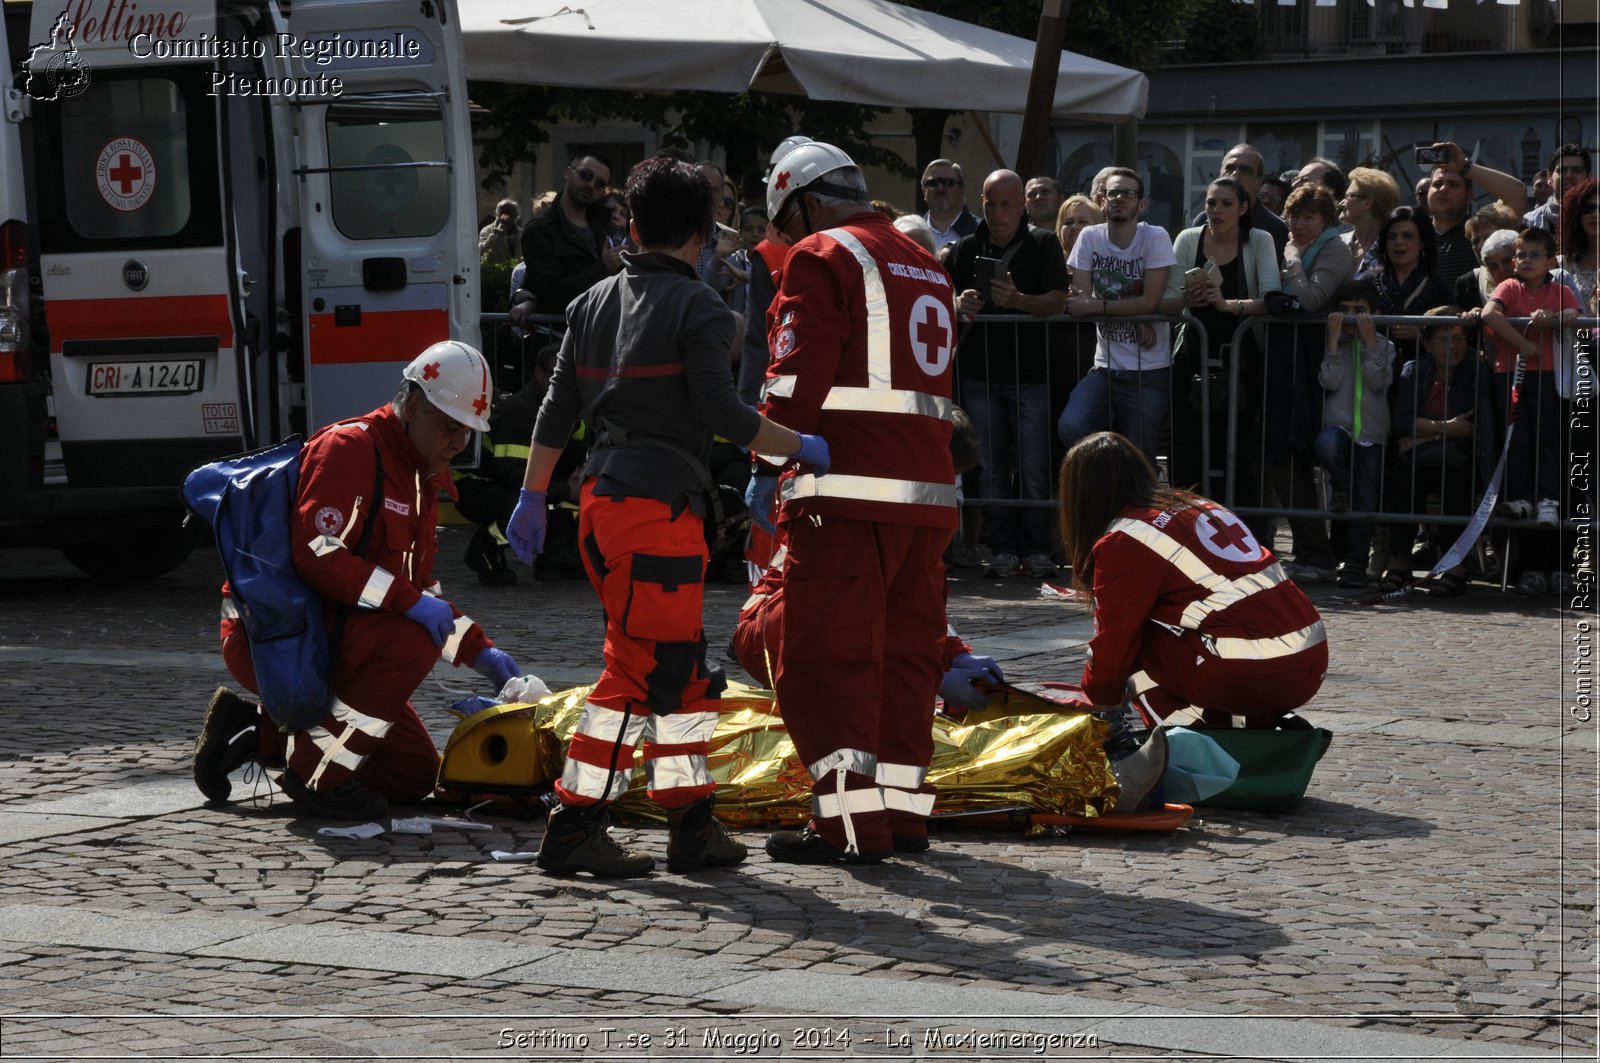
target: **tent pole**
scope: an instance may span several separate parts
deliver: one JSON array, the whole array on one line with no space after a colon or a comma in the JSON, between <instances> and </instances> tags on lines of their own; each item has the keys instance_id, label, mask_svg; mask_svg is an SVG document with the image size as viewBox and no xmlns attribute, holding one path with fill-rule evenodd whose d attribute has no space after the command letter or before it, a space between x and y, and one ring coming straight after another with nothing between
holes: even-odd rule
<instances>
[{"instance_id":1,"label":"tent pole","mask_svg":"<svg viewBox=\"0 0 1600 1063\"><path fill-rule=\"evenodd\" d=\"M1004 168L1004 159L995 142L984 113L975 110L967 112L988 149L997 168Z\"/></svg>"},{"instance_id":2,"label":"tent pole","mask_svg":"<svg viewBox=\"0 0 1600 1063\"><path fill-rule=\"evenodd\" d=\"M1034 57L1015 170L1025 180L1037 174L1044 155L1044 140L1048 136L1063 46L1068 0L1043 0Z\"/></svg>"}]
</instances>

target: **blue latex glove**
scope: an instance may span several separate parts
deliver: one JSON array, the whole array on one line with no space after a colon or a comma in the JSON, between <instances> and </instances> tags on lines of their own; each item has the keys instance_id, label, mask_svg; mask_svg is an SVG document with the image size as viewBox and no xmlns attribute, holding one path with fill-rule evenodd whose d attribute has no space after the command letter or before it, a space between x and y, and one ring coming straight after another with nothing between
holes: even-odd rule
<instances>
[{"instance_id":1,"label":"blue latex glove","mask_svg":"<svg viewBox=\"0 0 1600 1063\"><path fill-rule=\"evenodd\" d=\"M772 519L778 480L776 476L753 476L747 486L744 496L744 500L750 521L769 533L775 533L775 526Z\"/></svg>"},{"instance_id":2,"label":"blue latex glove","mask_svg":"<svg viewBox=\"0 0 1600 1063\"><path fill-rule=\"evenodd\" d=\"M984 708L988 703L987 694L976 687L973 682L984 677L988 674L979 669L953 669L945 673L938 691L947 706L957 706L966 710L976 710Z\"/></svg>"},{"instance_id":3,"label":"blue latex glove","mask_svg":"<svg viewBox=\"0 0 1600 1063\"><path fill-rule=\"evenodd\" d=\"M424 595L413 606L405 611L404 615L424 628L436 646L442 646L454 629L454 613L450 604L438 598Z\"/></svg>"},{"instance_id":4,"label":"blue latex glove","mask_svg":"<svg viewBox=\"0 0 1600 1063\"><path fill-rule=\"evenodd\" d=\"M535 556L543 551L548 519L546 491L521 488L519 500L505 529L505 534L514 554L523 564L532 565Z\"/></svg>"},{"instance_id":5,"label":"blue latex glove","mask_svg":"<svg viewBox=\"0 0 1600 1063\"><path fill-rule=\"evenodd\" d=\"M495 647L489 647L480 652L479 656L472 666L477 673L495 684L497 694L510 679L518 677L523 673L509 653Z\"/></svg>"},{"instance_id":6,"label":"blue latex glove","mask_svg":"<svg viewBox=\"0 0 1600 1063\"><path fill-rule=\"evenodd\" d=\"M805 465L811 466L814 473L820 475L827 472L831 464L831 454L827 443L821 436L800 433L801 447L793 456L793 459Z\"/></svg>"},{"instance_id":7,"label":"blue latex glove","mask_svg":"<svg viewBox=\"0 0 1600 1063\"><path fill-rule=\"evenodd\" d=\"M987 656L978 656L968 653L960 653L952 661L952 670L974 671L981 674L974 675L973 679L996 683L1004 683L1004 676L995 658Z\"/></svg>"}]
</instances>

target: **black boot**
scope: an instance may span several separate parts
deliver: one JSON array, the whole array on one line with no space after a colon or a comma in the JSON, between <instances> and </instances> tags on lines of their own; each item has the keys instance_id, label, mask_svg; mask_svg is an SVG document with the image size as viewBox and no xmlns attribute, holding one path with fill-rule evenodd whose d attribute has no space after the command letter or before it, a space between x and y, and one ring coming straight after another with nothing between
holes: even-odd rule
<instances>
[{"instance_id":1,"label":"black boot","mask_svg":"<svg viewBox=\"0 0 1600 1063\"><path fill-rule=\"evenodd\" d=\"M338 787L330 790L314 790L291 771L285 770L279 780L279 784L298 812L310 818L360 822L386 818L389 813L388 802L383 796L373 793L354 777L348 779Z\"/></svg>"},{"instance_id":2,"label":"black boot","mask_svg":"<svg viewBox=\"0 0 1600 1063\"><path fill-rule=\"evenodd\" d=\"M820 864L840 862L856 864L879 863L893 855L894 849L867 853L849 853L830 844L809 822L800 829L774 832L767 840L766 851L772 860L787 863Z\"/></svg>"},{"instance_id":3,"label":"black boot","mask_svg":"<svg viewBox=\"0 0 1600 1063\"><path fill-rule=\"evenodd\" d=\"M505 556L505 548L494 539L487 529L480 527L474 535L463 558L468 567L477 573L481 584L499 586L514 585L517 581L517 573L511 567Z\"/></svg>"},{"instance_id":4,"label":"black boot","mask_svg":"<svg viewBox=\"0 0 1600 1063\"><path fill-rule=\"evenodd\" d=\"M551 812L536 860L538 866L550 874L564 876L586 871L598 878L623 878L647 875L653 870L655 862L650 855L623 849L609 834L609 815L598 809L567 808L559 805Z\"/></svg>"},{"instance_id":5,"label":"black boot","mask_svg":"<svg viewBox=\"0 0 1600 1063\"><path fill-rule=\"evenodd\" d=\"M198 787L210 803L225 803L232 791L228 775L251 760L257 751L259 716L257 707L234 694L226 686L219 686L214 693L205 714L202 730L195 743L193 758L193 777Z\"/></svg>"},{"instance_id":6,"label":"black boot","mask_svg":"<svg viewBox=\"0 0 1600 1063\"><path fill-rule=\"evenodd\" d=\"M742 862L748 854L746 846L731 838L714 816L714 797L707 797L689 806L669 811L669 840L667 854L668 869L674 872L695 872L708 866L717 867L731 866Z\"/></svg>"}]
</instances>

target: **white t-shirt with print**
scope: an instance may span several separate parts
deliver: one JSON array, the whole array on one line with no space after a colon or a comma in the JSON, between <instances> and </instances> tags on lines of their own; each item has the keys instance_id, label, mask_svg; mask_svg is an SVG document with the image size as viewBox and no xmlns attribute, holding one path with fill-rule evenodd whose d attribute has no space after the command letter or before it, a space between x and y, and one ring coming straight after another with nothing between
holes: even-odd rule
<instances>
[{"instance_id":1,"label":"white t-shirt with print","mask_svg":"<svg viewBox=\"0 0 1600 1063\"><path fill-rule=\"evenodd\" d=\"M1110 241L1107 223L1090 226L1079 235L1068 262L1069 268L1090 270L1093 280L1093 297L1110 300L1138 296L1144 293L1144 276L1147 270L1176 265L1172 241L1163 229L1140 221L1129 248L1119 248ZM1166 368L1171 364L1170 326L1166 324L1142 325L1112 317L1099 323L1095 360L1096 367L1124 370L1146 370ZM1154 333L1154 344L1142 348L1140 340L1141 329L1147 329Z\"/></svg>"}]
</instances>

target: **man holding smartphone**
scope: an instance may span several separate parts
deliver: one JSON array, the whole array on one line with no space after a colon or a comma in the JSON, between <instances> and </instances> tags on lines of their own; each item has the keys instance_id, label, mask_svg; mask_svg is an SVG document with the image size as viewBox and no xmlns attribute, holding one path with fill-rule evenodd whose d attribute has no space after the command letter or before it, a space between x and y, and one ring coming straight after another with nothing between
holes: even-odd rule
<instances>
[{"instance_id":1,"label":"man holding smartphone","mask_svg":"<svg viewBox=\"0 0 1600 1063\"><path fill-rule=\"evenodd\" d=\"M1024 184L1018 173L998 169L985 180L981 199L983 218L974 233L959 240L949 261L961 315L967 322L957 359L961 401L972 420L980 441L981 469L966 476L967 493L993 499L1047 500L1051 497L1049 379L1052 370L1046 326L997 321L970 322L977 315L1048 317L1062 312L1069 283L1062 249L1053 231L1031 228L1024 217ZM1051 555L1048 508L991 507L984 515L991 550L990 573L1003 577L1023 571L1030 577L1045 578L1056 572Z\"/></svg>"},{"instance_id":2,"label":"man holding smartphone","mask_svg":"<svg viewBox=\"0 0 1600 1063\"><path fill-rule=\"evenodd\" d=\"M1455 142L1445 141L1414 149L1418 166L1432 166L1426 206L1435 232L1436 252L1434 274L1452 290L1458 277L1477 267L1478 259L1464 225L1473 212L1475 182L1520 216L1526 208L1526 191L1520 179L1472 162Z\"/></svg>"}]
</instances>

